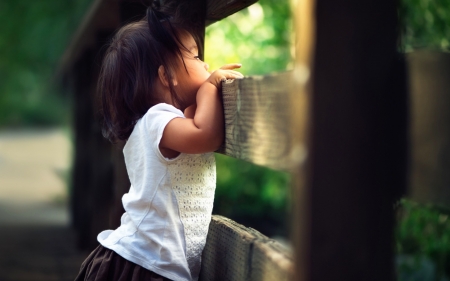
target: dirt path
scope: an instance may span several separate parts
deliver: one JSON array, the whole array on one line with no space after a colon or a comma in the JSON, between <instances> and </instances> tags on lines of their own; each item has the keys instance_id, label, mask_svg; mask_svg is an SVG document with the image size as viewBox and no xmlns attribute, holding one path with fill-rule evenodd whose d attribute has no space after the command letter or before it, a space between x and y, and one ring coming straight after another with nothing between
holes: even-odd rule
<instances>
[{"instance_id":1,"label":"dirt path","mask_svg":"<svg viewBox=\"0 0 450 281\"><path fill-rule=\"evenodd\" d=\"M0 203L6 202L18 205L43 204L47 204L65 201L67 197L65 178L70 166L71 156L71 146L68 136L61 130L48 130L42 131L25 130L21 131L7 131L0 132Z\"/></svg>"},{"instance_id":2,"label":"dirt path","mask_svg":"<svg viewBox=\"0 0 450 281\"><path fill-rule=\"evenodd\" d=\"M68 134L61 130L23 130L19 131L0 131L0 281L73 280L81 264L87 253L79 252L74 245L75 235L69 225L69 216L67 208L67 191L66 182L71 160L71 146Z\"/></svg>"}]
</instances>

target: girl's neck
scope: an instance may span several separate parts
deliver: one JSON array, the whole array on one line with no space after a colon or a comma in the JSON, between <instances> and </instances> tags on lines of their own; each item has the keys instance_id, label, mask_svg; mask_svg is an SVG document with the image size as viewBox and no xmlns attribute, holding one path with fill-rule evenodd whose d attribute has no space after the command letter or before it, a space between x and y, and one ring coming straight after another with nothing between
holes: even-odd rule
<instances>
[{"instance_id":1,"label":"girl's neck","mask_svg":"<svg viewBox=\"0 0 450 281\"><path fill-rule=\"evenodd\" d=\"M161 98L161 102L168 104L169 104L182 111L183 113L187 106L184 106L179 104L175 101L174 101L170 92L170 89L158 81L159 83L156 84L156 92L158 93Z\"/></svg>"}]
</instances>

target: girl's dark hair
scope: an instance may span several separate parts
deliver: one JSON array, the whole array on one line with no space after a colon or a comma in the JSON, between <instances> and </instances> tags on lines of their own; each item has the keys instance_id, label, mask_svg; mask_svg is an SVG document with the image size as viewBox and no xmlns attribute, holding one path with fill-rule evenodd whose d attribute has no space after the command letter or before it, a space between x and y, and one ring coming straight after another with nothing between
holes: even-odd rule
<instances>
[{"instance_id":1,"label":"girl's dark hair","mask_svg":"<svg viewBox=\"0 0 450 281\"><path fill-rule=\"evenodd\" d=\"M155 81L158 77L158 66L163 66L166 73L172 99L175 103L181 105L182 101L177 95L172 81L174 76L175 70L179 67L180 61L184 62L180 48L187 49L180 41L180 36L187 31L170 15L157 6L147 8L147 14L142 20L128 24L117 31L107 49L103 60L98 83L98 89L100 96L100 105L103 124L103 135L111 141L124 140L128 139L136 122L154 105L163 101L154 90Z\"/></svg>"}]
</instances>

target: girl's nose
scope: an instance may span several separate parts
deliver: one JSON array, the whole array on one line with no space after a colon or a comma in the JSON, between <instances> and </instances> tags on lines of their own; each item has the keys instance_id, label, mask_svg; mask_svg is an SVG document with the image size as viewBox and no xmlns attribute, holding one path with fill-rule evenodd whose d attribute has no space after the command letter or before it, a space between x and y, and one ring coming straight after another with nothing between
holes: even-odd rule
<instances>
[{"instance_id":1,"label":"girl's nose","mask_svg":"<svg viewBox=\"0 0 450 281\"><path fill-rule=\"evenodd\" d=\"M209 67L210 66L206 63L204 63L204 66L207 71L208 71Z\"/></svg>"}]
</instances>

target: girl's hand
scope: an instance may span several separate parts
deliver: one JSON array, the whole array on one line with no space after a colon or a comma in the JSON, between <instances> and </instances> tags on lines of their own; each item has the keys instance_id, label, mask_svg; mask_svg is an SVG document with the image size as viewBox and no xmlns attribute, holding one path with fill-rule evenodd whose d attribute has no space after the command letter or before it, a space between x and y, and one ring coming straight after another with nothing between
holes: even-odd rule
<instances>
[{"instance_id":1,"label":"girl's hand","mask_svg":"<svg viewBox=\"0 0 450 281\"><path fill-rule=\"evenodd\" d=\"M172 157L176 156L178 152L194 154L201 153L216 151L224 141L224 116L222 104L219 92L221 86L221 82L225 79L238 79L243 78L242 73L232 70L241 67L241 64L228 64L213 72L207 80L201 86L197 93L195 107L186 109L187 118L174 118L165 127L159 146L163 155Z\"/></svg>"},{"instance_id":2,"label":"girl's hand","mask_svg":"<svg viewBox=\"0 0 450 281\"><path fill-rule=\"evenodd\" d=\"M239 72L232 69L240 68L242 64L235 63L233 64L228 64L223 66L219 69L211 73L210 77L206 80L213 85L219 90L221 86L221 82L226 80L227 79L242 79L244 76Z\"/></svg>"}]
</instances>

